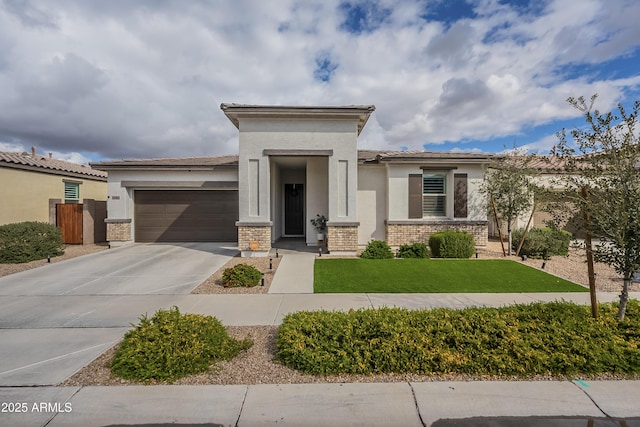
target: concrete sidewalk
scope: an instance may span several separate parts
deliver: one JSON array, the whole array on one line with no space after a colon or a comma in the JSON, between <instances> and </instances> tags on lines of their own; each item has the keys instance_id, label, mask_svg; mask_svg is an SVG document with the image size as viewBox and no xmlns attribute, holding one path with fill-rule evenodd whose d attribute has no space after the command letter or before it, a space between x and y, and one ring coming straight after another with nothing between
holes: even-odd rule
<instances>
[{"instance_id":1,"label":"concrete sidewalk","mask_svg":"<svg viewBox=\"0 0 640 427\"><path fill-rule=\"evenodd\" d=\"M15 426L49 426L183 425L236 426L281 425L286 426L478 426L640 426L640 381L541 382L457 382L257 385L207 386L156 386L0 388L0 401L13 404L0 414L0 425Z\"/></svg>"}]
</instances>

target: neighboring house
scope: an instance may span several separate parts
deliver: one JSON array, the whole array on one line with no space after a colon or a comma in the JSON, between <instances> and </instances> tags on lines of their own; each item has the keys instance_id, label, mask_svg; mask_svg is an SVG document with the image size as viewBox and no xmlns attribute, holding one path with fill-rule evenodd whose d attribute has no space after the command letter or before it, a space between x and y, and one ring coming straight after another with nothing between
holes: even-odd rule
<instances>
[{"instance_id":1,"label":"neighboring house","mask_svg":"<svg viewBox=\"0 0 640 427\"><path fill-rule=\"evenodd\" d=\"M319 214L327 217L328 250L352 253L372 239L386 240L391 246L425 240L435 231L446 229L466 230L475 235L477 245L487 245L486 204L478 191L489 154L466 153L358 151L357 139L375 108L371 106L299 107L222 104L221 109L239 130L239 156L109 161L92 164L95 168L109 172L107 239L115 245L133 241L237 241L240 251L265 254L280 237L304 237L308 245L317 245L316 234L310 220Z\"/></svg>"},{"instance_id":2,"label":"neighboring house","mask_svg":"<svg viewBox=\"0 0 640 427\"><path fill-rule=\"evenodd\" d=\"M54 159L50 155L46 156L37 155L34 147L30 153L0 152L0 196L2 203L0 210L0 225L26 221L40 221L59 225L63 230L63 237L66 243L92 243L105 241L105 232L104 219L106 215L107 173L77 164Z\"/></svg>"}]
</instances>

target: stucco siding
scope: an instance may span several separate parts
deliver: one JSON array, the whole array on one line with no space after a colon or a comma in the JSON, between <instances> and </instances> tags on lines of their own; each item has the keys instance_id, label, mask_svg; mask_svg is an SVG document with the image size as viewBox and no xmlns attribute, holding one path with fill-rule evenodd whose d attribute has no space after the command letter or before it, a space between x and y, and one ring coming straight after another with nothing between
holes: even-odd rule
<instances>
[{"instance_id":1,"label":"stucco siding","mask_svg":"<svg viewBox=\"0 0 640 427\"><path fill-rule=\"evenodd\" d=\"M319 214L328 217L328 162L327 158L307 158L307 174L306 223L306 239L307 245L317 245L317 233L310 221Z\"/></svg>"},{"instance_id":2,"label":"stucco siding","mask_svg":"<svg viewBox=\"0 0 640 427\"><path fill-rule=\"evenodd\" d=\"M385 240L385 224L387 204L387 172L385 166L364 165L360 165L358 169L358 220L360 223L358 230L358 245L365 245L371 240Z\"/></svg>"},{"instance_id":3,"label":"stucco siding","mask_svg":"<svg viewBox=\"0 0 640 427\"><path fill-rule=\"evenodd\" d=\"M446 218L453 219L454 201L454 174L467 174L468 198L468 217L463 219L474 221L487 219L485 198L479 191L483 177L483 169L481 165L461 165L454 169L445 172L447 177L446 182L446 189L447 193L446 204ZM408 192L408 182L410 174L421 174L429 169L422 170L421 165L389 165L389 220L405 220L409 219ZM434 165L434 170L439 166Z\"/></svg>"},{"instance_id":4,"label":"stucco siding","mask_svg":"<svg viewBox=\"0 0 640 427\"><path fill-rule=\"evenodd\" d=\"M5 224L26 221L34 221L49 222L49 199L57 199L64 200L64 179L80 183L80 200L85 199L106 200L107 192L107 182L97 181L73 177L8 168L0 168L0 181L2 185L0 189L0 206L0 225Z\"/></svg>"}]
</instances>

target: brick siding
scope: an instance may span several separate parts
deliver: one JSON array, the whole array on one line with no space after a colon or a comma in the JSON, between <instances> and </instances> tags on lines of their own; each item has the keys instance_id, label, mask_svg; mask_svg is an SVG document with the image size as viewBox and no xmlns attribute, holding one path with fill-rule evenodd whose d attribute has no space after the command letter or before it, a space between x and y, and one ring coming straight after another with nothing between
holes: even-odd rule
<instances>
[{"instance_id":1,"label":"brick siding","mask_svg":"<svg viewBox=\"0 0 640 427\"><path fill-rule=\"evenodd\" d=\"M242 251L250 251L251 242L258 242L258 247L257 251L269 251L271 248L271 224L267 225L238 225L238 248Z\"/></svg>"},{"instance_id":2,"label":"brick siding","mask_svg":"<svg viewBox=\"0 0 640 427\"><path fill-rule=\"evenodd\" d=\"M358 247L358 225L327 225L327 241L328 249L331 253L333 251L342 252L346 251L353 252L357 251Z\"/></svg>"},{"instance_id":3,"label":"brick siding","mask_svg":"<svg viewBox=\"0 0 640 427\"><path fill-rule=\"evenodd\" d=\"M391 246L398 246L417 242L428 243L429 237L433 233L446 230L465 231L473 235L475 239L476 246L486 246L488 239L488 225L486 221L396 221L388 221L386 227L386 237L387 243Z\"/></svg>"}]
</instances>

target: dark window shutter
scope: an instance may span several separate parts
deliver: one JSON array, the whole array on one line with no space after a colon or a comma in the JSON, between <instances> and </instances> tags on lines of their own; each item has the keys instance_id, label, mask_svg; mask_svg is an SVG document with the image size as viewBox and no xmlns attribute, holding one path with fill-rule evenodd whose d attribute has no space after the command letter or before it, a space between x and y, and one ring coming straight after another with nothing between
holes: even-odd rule
<instances>
[{"instance_id":1,"label":"dark window shutter","mask_svg":"<svg viewBox=\"0 0 640 427\"><path fill-rule=\"evenodd\" d=\"M423 184L423 174L409 174L409 218L422 218L423 216L422 206Z\"/></svg>"},{"instance_id":2,"label":"dark window shutter","mask_svg":"<svg viewBox=\"0 0 640 427\"><path fill-rule=\"evenodd\" d=\"M467 218L468 214L467 204L468 202L467 177L467 174L454 174L454 218Z\"/></svg>"}]
</instances>

